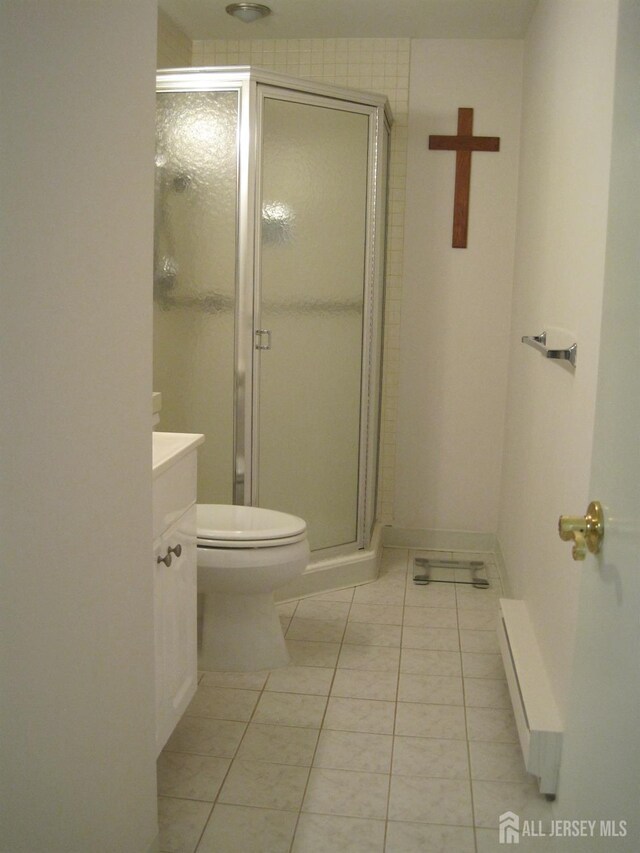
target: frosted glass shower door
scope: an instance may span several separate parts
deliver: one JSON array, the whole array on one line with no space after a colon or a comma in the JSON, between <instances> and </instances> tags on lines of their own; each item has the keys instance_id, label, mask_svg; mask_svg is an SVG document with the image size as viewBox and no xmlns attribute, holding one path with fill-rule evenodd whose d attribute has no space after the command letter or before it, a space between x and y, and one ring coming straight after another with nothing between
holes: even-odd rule
<instances>
[{"instance_id":1,"label":"frosted glass shower door","mask_svg":"<svg viewBox=\"0 0 640 853\"><path fill-rule=\"evenodd\" d=\"M199 451L198 478L198 501L210 503L232 503L233 475L235 361L234 351L236 286L238 150L238 91L159 92L157 98L156 200L154 298L154 390L162 393L161 429L165 431L205 433L206 441Z\"/></svg>"},{"instance_id":2,"label":"frosted glass shower door","mask_svg":"<svg viewBox=\"0 0 640 853\"><path fill-rule=\"evenodd\" d=\"M312 550L354 543L358 537L365 260L367 221L369 113L337 107L264 96L262 114L261 204L262 208L259 299L256 322L256 335L257 350L259 385L257 454L258 460L258 498L260 505L299 515L307 520Z\"/></svg>"}]
</instances>

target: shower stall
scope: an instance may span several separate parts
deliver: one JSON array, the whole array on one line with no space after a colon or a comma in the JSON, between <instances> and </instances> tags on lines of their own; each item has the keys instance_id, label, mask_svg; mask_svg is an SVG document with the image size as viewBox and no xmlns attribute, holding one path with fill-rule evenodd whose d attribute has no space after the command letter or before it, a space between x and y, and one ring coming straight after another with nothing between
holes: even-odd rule
<instances>
[{"instance_id":1,"label":"shower stall","mask_svg":"<svg viewBox=\"0 0 640 853\"><path fill-rule=\"evenodd\" d=\"M390 116L385 97L299 80L251 67L161 71L158 75L154 303L154 390L162 392L162 430L205 433L206 441L199 453L198 502L261 505L305 518L315 561L369 548L375 517L379 430L387 158Z\"/></svg>"}]
</instances>

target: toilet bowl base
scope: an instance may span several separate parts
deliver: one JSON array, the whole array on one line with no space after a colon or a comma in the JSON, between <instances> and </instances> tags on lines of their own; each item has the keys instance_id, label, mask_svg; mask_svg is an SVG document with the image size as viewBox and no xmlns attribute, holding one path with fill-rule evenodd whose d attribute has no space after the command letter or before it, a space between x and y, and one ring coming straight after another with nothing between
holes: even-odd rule
<instances>
[{"instance_id":1,"label":"toilet bowl base","mask_svg":"<svg viewBox=\"0 0 640 853\"><path fill-rule=\"evenodd\" d=\"M272 593L235 594L215 592L210 592L203 595L202 628L202 640L198 653L198 666L201 671L253 671L278 668L287 665L290 660Z\"/></svg>"}]
</instances>

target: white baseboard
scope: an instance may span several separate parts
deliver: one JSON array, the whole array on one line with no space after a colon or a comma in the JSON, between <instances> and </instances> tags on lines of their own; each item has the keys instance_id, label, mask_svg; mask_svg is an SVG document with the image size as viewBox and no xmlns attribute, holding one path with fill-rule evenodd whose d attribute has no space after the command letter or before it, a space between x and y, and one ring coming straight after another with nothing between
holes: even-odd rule
<instances>
[{"instance_id":1,"label":"white baseboard","mask_svg":"<svg viewBox=\"0 0 640 853\"><path fill-rule=\"evenodd\" d=\"M561 753L563 725L525 601L500 598L500 618L497 633L525 766L528 772L539 778L540 792L552 797L556 794Z\"/></svg>"},{"instance_id":2,"label":"white baseboard","mask_svg":"<svg viewBox=\"0 0 640 853\"><path fill-rule=\"evenodd\" d=\"M495 553L497 540L495 534L460 531L425 529L411 529L386 526L383 530L383 543L385 547L399 547L446 551Z\"/></svg>"}]
</instances>

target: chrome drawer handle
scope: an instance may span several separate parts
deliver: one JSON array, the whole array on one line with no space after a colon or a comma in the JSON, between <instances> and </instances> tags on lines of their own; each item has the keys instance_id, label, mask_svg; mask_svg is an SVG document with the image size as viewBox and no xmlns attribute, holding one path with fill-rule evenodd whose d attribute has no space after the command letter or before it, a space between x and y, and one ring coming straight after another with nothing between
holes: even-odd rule
<instances>
[{"instance_id":1,"label":"chrome drawer handle","mask_svg":"<svg viewBox=\"0 0 640 853\"><path fill-rule=\"evenodd\" d=\"M157 558L157 564L164 563L168 567L170 567L172 563L172 554L179 558L182 552L182 547L180 543L174 547L169 547L167 553L164 558L159 556Z\"/></svg>"}]
</instances>

